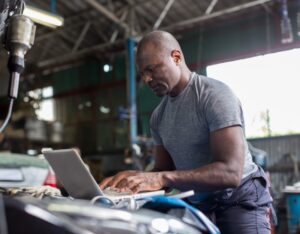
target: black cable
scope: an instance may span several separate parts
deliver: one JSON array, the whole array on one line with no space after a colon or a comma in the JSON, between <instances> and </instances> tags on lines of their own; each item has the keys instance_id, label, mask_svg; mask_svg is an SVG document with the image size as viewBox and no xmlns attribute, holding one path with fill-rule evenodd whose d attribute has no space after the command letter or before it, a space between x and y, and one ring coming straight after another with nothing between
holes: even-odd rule
<instances>
[{"instance_id":1,"label":"black cable","mask_svg":"<svg viewBox=\"0 0 300 234\"><path fill-rule=\"evenodd\" d=\"M0 129L0 132L1 134L6 127L9 122L12 112L13 105L14 99L10 99L10 101L8 113L5 120Z\"/></svg>"}]
</instances>

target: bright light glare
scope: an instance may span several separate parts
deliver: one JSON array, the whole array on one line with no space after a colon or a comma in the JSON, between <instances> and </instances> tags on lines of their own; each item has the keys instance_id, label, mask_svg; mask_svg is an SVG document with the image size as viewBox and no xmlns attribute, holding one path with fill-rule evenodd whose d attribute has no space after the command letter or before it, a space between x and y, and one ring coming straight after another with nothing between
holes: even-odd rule
<instances>
[{"instance_id":1,"label":"bright light glare","mask_svg":"<svg viewBox=\"0 0 300 234\"><path fill-rule=\"evenodd\" d=\"M106 73L112 71L112 65L108 64L105 64L103 67L104 72Z\"/></svg>"},{"instance_id":2,"label":"bright light glare","mask_svg":"<svg viewBox=\"0 0 300 234\"><path fill-rule=\"evenodd\" d=\"M50 86L48 87L43 88L42 93L43 98L48 98L53 96L53 87Z\"/></svg>"},{"instance_id":3,"label":"bright light glare","mask_svg":"<svg viewBox=\"0 0 300 234\"><path fill-rule=\"evenodd\" d=\"M55 15L49 12L27 5L24 10L23 15L27 16L28 17L33 21L40 24L53 28L59 27L63 26L64 22L64 20L61 16Z\"/></svg>"},{"instance_id":4,"label":"bright light glare","mask_svg":"<svg viewBox=\"0 0 300 234\"><path fill-rule=\"evenodd\" d=\"M99 108L99 111L102 113L106 114L110 113L110 109L111 108L107 107L101 105Z\"/></svg>"},{"instance_id":5,"label":"bright light glare","mask_svg":"<svg viewBox=\"0 0 300 234\"><path fill-rule=\"evenodd\" d=\"M270 116L270 127L272 133L281 135L300 132L300 110L299 106L300 94L299 90L300 86L299 72L300 60L300 49L293 50L261 56L210 66L207 69L208 76L222 81L229 85L234 91L241 101L243 106L246 126L246 133L247 137L266 136L266 132L262 129L267 126L264 117L266 111L269 110Z\"/></svg>"},{"instance_id":6,"label":"bright light glare","mask_svg":"<svg viewBox=\"0 0 300 234\"><path fill-rule=\"evenodd\" d=\"M55 116L54 115L54 103L53 99L48 99L40 102L40 108L36 110L36 114L37 114L39 120L52 121L54 121Z\"/></svg>"}]
</instances>

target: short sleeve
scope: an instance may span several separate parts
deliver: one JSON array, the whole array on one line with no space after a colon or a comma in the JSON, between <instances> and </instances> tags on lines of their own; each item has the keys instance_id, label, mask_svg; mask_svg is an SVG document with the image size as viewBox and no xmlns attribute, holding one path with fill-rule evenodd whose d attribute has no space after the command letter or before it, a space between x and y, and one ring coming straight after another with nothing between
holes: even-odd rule
<instances>
[{"instance_id":1,"label":"short sleeve","mask_svg":"<svg viewBox=\"0 0 300 234\"><path fill-rule=\"evenodd\" d=\"M158 131L158 120L157 113L158 112L154 111L151 116L150 123L150 131L155 145L163 145L163 143Z\"/></svg>"},{"instance_id":2,"label":"short sleeve","mask_svg":"<svg viewBox=\"0 0 300 234\"><path fill-rule=\"evenodd\" d=\"M211 132L224 128L237 125L243 127L243 115L241 106L240 102L231 89L226 85L222 83L217 89L211 90L211 92L208 96L207 104L205 110L205 115L207 122L210 133Z\"/></svg>"}]
</instances>

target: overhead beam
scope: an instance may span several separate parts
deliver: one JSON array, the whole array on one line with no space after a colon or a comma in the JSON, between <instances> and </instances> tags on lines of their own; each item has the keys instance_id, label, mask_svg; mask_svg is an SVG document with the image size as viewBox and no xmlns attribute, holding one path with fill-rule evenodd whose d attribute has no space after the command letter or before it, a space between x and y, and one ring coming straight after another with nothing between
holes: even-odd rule
<instances>
[{"instance_id":1,"label":"overhead beam","mask_svg":"<svg viewBox=\"0 0 300 234\"><path fill-rule=\"evenodd\" d=\"M87 22L81 32L78 39L77 40L72 50L73 53L77 51L86 35L91 25L91 22Z\"/></svg>"},{"instance_id":2,"label":"overhead beam","mask_svg":"<svg viewBox=\"0 0 300 234\"><path fill-rule=\"evenodd\" d=\"M65 43L69 49L71 49L74 42L71 38L62 31L60 31L59 35L67 42L69 43Z\"/></svg>"},{"instance_id":3,"label":"overhead beam","mask_svg":"<svg viewBox=\"0 0 300 234\"><path fill-rule=\"evenodd\" d=\"M170 26L165 27L161 30L171 31L174 31L179 29L180 28L190 26L194 24L200 23L211 19L230 14L234 13L250 8L267 3L272 1L274 0L258 0L247 3L238 5L237 6L218 11L207 15L196 17L192 19L182 21L174 24Z\"/></svg>"},{"instance_id":4,"label":"overhead beam","mask_svg":"<svg viewBox=\"0 0 300 234\"><path fill-rule=\"evenodd\" d=\"M66 18L64 27L60 28L48 33L46 33L42 35L35 38L35 42L37 42L48 39L57 35L64 31L72 29L80 26L84 24L85 22L85 20L80 20L80 22L78 23L72 23L72 21L77 19L77 20L91 12L95 10L94 9L92 10L85 10L84 12L78 13L67 18ZM96 17L92 16L94 17L89 17L89 21L93 23L98 21L100 17ZM123 10L121 10L117 12L117 16L121 11Z\"/></svg>"},{"instance_id":5,"label":"overhead beam","mask_svg":"<svg viewBox=\"0 0 300 234\"><path fill-rule=\"evenodd\" d=\"M98 2L99 1L93 0L84 0L92 6L98 11L121 27L126 30L129 28L127 24L121 21L115 14L111 12Z\"/></svg>"},{"instance_id":6,"label":"overhead beam","mask_svg":"<svg viewBox=\"0 0 300 234\"><path fill-rule=\"evenodd\" d=\"M113 43L109 42L99 44L92 47L80 50L74 53L70 53L62 56L60 56L46 60L43 61L38 63L37 66L41 68L42 67L46 67L58 64L65 63L65 62L78 60L78 59L87 55L93 52L100 51L105 49L110 48L113 46L119 45L123 43L124 43L124 39L119 39L121 40L117 40L114 42Z\"/></svg>"},{"instance_id":7,"label":"overhead beam","mask_svg":"<svg viewBox=\"0 0 300 234\"><path fill-rule=\"evenodd\" d=\"M56 29L48 33L44 33L44 34L35 38L36 43L38 41L40 41L46 39L50 38L49 37L57 35L60 31L63 31L67 29L76 27L85 23L81 21L82 22L78 23L74 24L73 21L76 20L77 20L86 15L87 15L91 14L89 13L95 10L93 9L94 10L88 9L90 10L84 10L80 12L77 12L70 16L66 18L64 22L64 26L58 29Z\"/></svg>"},{"instance_id":8,"label":"overhead beam","mask_svg":"<svg viewBox=\"0 0 300 234\"><path fill-rule=\"evenodd\" d=\"M143 0L145 1L135 2L134 1L134 6L135 8L141 6L154 2L157 2L157 0Z\"/></svg>"},{"instance_id":9,"label":"overhead beam","mask_svg":"<svg viewBox=\"0 0 300 234\"><path fill-rule=\"evenodd\" d=\"M205 16L206 15L210 14L213 10L218 1L219 0L212 0L205 12Z\"/></svg>"},{"instance_id":10,"label":"overhead beam","mask_svg":"<svg viewBox=\"0 0 300 234\"><path fill-rule=\"evenodd\" d=\"M158 29L162 22L165 17L173 4L176 1L174 0L169 0L161 13L159 17L155 23L153 27L153 31L154 30Z\"/></svg>"},{"instance_id":11,"label":"overhead beam","mask_svg":"<svg viewBox=\"0 0 300 234\"><path fill-rule=\"evenodd\" d=\"M110 39L110 42L114 42L116 39L119 33L119 30L118 29L114 30L114 31ZM120 19L123 21L126 19L128 13L128 9L126 9L123 13Z\"/></svg>"},{"instance_id":12,"label":"overhead beam","mask_svg":"<svg viewBox=\"0 0 300 234\"><path fill-rule=\"evenodd\" d=\"M38 65L39 68L54 66L60 64L74 61L78 60L83 57L96 51L102 51L117 45L122 45L125 41L124 39L120 39L113 42L108 42L104 43L88 48L80 50L74 53L70 53L63 56L58 56L47 60L41 61ZM238 5L238 6L215 12L211 14L198 17L188 20L180 22L164 28L161 30L175 31L183 27L191 26L198 23L215 18L226 15L244 10L253 7L271 2L273 0L257 0L249 3ZM142 32L145 33L147 32Z\"/></svg>"}]
</instances>

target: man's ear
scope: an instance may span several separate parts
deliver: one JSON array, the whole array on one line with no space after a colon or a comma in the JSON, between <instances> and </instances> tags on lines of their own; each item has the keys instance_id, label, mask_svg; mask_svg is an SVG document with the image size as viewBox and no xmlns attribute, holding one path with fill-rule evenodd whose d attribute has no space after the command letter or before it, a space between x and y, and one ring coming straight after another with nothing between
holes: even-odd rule
<instances>
[{"instance_id":1,"label":"man's ear","mask_svg":"<svg viewBox=\"0 0 300 234\"><path fill-rule=\"evenodd\" d=\"M173 50L171 53L171 55L174 61L177 65L182 61L182 55L180 51L178 50Z\"/></svg>"}]
</instances>

